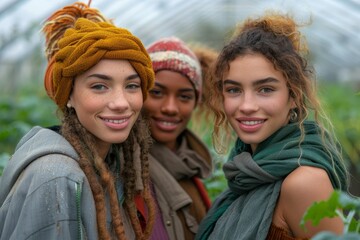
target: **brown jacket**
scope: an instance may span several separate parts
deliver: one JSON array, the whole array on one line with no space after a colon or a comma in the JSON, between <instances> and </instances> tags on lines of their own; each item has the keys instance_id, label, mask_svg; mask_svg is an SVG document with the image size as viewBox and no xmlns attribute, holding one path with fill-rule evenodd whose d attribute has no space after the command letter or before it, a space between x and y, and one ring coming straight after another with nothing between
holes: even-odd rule
<instances>
[{"instance_id":1,"label":"brown jacket","mask_svg":"<svg viewBox=\"0 0 360 240\"><path fill-rule=\"evenodd\" d=\"M199 177L207 177L211 172L211 156L206 146L193 134L189 130L185 130L181 145L176 153L172 152L167 148L160 144L154 144L153 148L150 155L150 173L154 186L156 198L158 204L161 211L163 221L170 240L190 240L194 239L196 233L200 222L208 210L210 201L202 184L199 180ZM189 166L189 170L177 170L184 168L184 165Z\"/></svg>"}]
</instances>

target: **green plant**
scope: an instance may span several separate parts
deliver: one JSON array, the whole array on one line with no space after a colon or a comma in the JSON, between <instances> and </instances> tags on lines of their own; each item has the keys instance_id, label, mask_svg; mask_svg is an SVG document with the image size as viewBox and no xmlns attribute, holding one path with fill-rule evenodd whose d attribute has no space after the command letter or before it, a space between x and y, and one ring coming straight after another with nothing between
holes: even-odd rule
<instances>
[{"instance_id":1,"label":"green plant","mask_svg":"<svg viewBox=\"0 0 360 240\"><path fill-rule=\"evenodd\" d=\"M46 93L35 86L26 86L21 88L18 94L11 95L7 94L0 97L0 143L0 177L2 174L3 168L5 167L10 156L14 151L16 145L22 136L34 126L37 125L45 127L58 124L59 120L56 116L56 106L46 95Z\"/></svg>"},{"instance_id":2,"label":"green plant","mask_svg":"<svg viewBox=\"0 0 360 240\"><path fill-rule=\"evenodd\" d=\"M213 172L211 176L205 180L204 181L210 198L213 202L216 198L216 197L220 195L224 190L228 188L226 179L223 172L222 167L225 160L221 158L218 158L218 157L214 150L212 150L213 162Z\"/></svg>"},{"instance_id":3,"label":"green plant","mask_svg":"<svg viewBox=\"0 0 360 240\"><path fill-rule=\"evenodd\" d=\"M359 122L360 116L360 97L356 86L348 85L331 84L327 83L328 84L323 83L319 89L319 93L322 103L324 104L325 110L333 124L336 135L343 149L350 161L358 167L358 172L360 172L360 126Z\"/></svg>"},{"instance_id":4,"label":"green plant","mask_svg":"<svg viewBox=\"0 0 360 240\"><path fill-rule=\"evenodd\" d=\"M360 215L360 198L352 197L346 193L338 190L332 193L328 200L313 203L308 209L304 215L301 221L301 225L305 230L305 223L310 220L314 226L317 226L323 218L327 218L340 217L344 224L344 228L343 235L339 236L329 232L321 232L312 238L314 240L332 240L349 239L356 240L360 239L360 223L359 219Z\"/></svg>"},{"instance_id":5,"label":"green plant","mask_svg":"<svg viewBox=\"0 0 360 240\"><path fill-rule=\"evenodd\" d=\"M3 170L6 165L8 160L10 157L10 155L6 153L0 153L0 177L1 177Z\"/></svg>"}]
</instances>

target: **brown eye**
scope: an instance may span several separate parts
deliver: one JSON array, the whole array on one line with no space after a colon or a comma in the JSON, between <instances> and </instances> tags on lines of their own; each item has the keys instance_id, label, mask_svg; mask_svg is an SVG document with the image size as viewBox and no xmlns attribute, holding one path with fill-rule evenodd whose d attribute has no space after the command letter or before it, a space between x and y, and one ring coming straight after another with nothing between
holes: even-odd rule
<instances>
[{"instance_id":1,"label":"brown eye","mask_svg":"<svg viewBox=\"0 0 360 240\"><path fill-rule=\"evenodd\" d=\"M181 96L180 94L180 99L183 101L189 101L195 98L195 96L188 94L182 94Z\"/></svg>"},{"instance_id":2,"label":"brown eye","mask_svg":"<svg viewBox=\"0 0 360 240\"><path fill-rule=\"evenodd\" d=\"M161 90L157 89L151 89L149 92L149 94L155 97L161 97L163 95Z\"/></svg>"}]
</instances>

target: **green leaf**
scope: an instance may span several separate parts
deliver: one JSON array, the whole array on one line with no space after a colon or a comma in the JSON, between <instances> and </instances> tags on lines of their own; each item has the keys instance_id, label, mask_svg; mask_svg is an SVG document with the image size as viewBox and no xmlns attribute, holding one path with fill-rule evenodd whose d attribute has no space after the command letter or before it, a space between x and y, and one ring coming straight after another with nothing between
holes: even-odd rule
<instances>
[{"instance_id":1,"label":"green leaf","mask_svg":"<svg viewBox=\"0 0 360 240\"><path fill-rule=\"evenodd\" d=\"M327 217L332 218L330 217L340 216L344 224L344 233L360 233L360 222L357 220L359 216L360 212L360 198L352 197L346 193L336 190L332 194L328 200L324 201L316 202L308 208L303 217L300 224L304 230L306 221L312 221L313 226L317 226L322 219ZM344 216L343 212L347 213L347 216ZM326 239L328 238L320 238L322 239ZM350 237L345 239L351 239ZM330 239L334 238L329 238Z\"/></svg>"},{"instance_id":2,"label":"green leaf","mask_svg":"<svg viewBox=\"0 0 360 240\"><path fill-rule=\"evenodd\" d=\"M348 233L349 232L355 232L360 233L360 228L359 230L360 222L358 220L354 219L352 219L349 225Z\"/></svg>"},{"instance_id":3,"label":"green leaf","mask_svg":"<svg viewBox=\"0 0 360 240\"><path fill-rule=\"evenodd\" d=\"M305 228L305 225L306 221L312 221L313 226L317 226L322 219L327 217L331 218L337 216L336 210L340 207L339 200L340 194L338 191L334 191L328 200L326 200L318 202L313 203L307 210L304 215L300 223L301 227Z\"/></svg>"}]
</instances>

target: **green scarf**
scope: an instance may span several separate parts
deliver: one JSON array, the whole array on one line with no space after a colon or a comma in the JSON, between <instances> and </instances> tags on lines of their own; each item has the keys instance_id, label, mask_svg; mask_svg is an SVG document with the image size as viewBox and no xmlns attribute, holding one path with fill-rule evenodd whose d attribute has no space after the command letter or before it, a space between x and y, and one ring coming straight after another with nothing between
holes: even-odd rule
<instances>
[{"instance_id":1,"label":"green scarf","mask_svg":"<svg viewBox=\"0 0 360 240\"><path fill-rule=\"evenodd\" d=\"M217 199L201 224L196 239L200 240L217 239L265 239L272 221L272 217L283 179L300 165L305 166L311 166L324 169L328 174L334 189L347 189L347 178L346 169L336 153L336 148L328 137L322 140L319 126L314 122L306 121L304 124L305 136L300 148L299 143L301 135L300 129L296 123L284 126L259 145L251 157L250 152L250 146L238 139L235 146L230 155L228 162L224 164L223 170L228 181L229 189L222 193Z\"/></svg>"}]
</instances>

